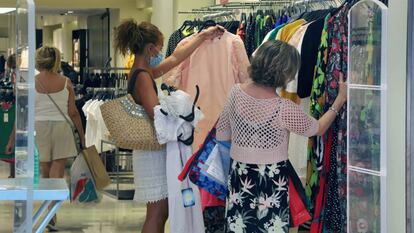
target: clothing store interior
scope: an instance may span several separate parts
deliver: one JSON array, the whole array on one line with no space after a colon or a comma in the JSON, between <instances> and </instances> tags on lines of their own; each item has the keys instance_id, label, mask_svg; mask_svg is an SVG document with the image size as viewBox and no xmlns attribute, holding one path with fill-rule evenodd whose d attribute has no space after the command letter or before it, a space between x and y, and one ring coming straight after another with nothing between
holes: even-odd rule
<instances>
[{"instance_id":1,"label":"clothing store interior","mask_svg":"<svg viewBox=\"0 0 414 233\"><path fill-rule=\"evenodd\" d=\"M0 0L0 233L21 232L104 233L268 233L401 233L414 231L414 146L414 45L414 2L409 0L80 0L65 1L44 0Z\"/></svg>"}]
</instances>

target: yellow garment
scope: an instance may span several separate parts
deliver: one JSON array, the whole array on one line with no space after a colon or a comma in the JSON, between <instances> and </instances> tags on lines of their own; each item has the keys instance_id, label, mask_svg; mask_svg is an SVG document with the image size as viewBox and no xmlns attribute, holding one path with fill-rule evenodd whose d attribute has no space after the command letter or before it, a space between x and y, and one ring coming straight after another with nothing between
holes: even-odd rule
<instances>
[{"instance_id":1,"label":"yellow garment","mask_svg":"<svg viewBox=\"0 0 414 233\"><path fill-rule=\"evenodd\" d=\"M131 69L134 63L134 60L135 58L133 54L129 54L131 55L128 55L127 60L125 66L127 69Z\"/></svg>"},{"instance_id":2,"label":"yellow garment","mask_svg":"<svg viewBox=\"0 0 414 233\"><path fill-rule=\"evenodd\" d=\"M283 27L278 33L276 39L279 40L286 42L290 42L289 41L300 27L307 22L303 19L299 19Z\"/></svg>"}]
</instances>

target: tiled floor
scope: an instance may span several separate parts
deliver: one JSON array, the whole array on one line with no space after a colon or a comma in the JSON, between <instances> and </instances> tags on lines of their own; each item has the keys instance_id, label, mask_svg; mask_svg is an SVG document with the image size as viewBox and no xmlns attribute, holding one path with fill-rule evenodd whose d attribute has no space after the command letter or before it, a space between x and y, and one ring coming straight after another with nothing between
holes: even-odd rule
<instances>
[{"instance_id":1,"label":"tiled floor","mask_svg":"<svg viewBox=\"0 0 414 233\"><path fill-rule=\"evenodd\" d=\"M139 233L145 218L145 206L135 203L132 201L119 201L104 195L101 203L96 205L87 206L75 205L66 202L58 212L58 226L61 233ZM0 202L0 233L8 233L12 232L12 213L13 207L11 202ZM8 175L8 165L0 161L0 178L6 178Z\"/></svg>"},{"instance_id":2,"label":"tiled floor","mask_svg":"<svg viewBox=\"0 0 414 233\"><path fill-rule=\"evenodd\" d=\"M104 195L101 203L94 205L76 205L65 202L58 212L58 227L61 233L140 233L145 219L145 206L136 203L132 201L120 201ZM0 202L0 233L12 233L12 214L13 206L11 202ZM8 175L8 165L0 161L0 178L6 178ZM291 229L289 233L295 233L298 231ZM168 227L167 225L166 233L168 233ZM36 204L35 208L40 205Z\"/></svg>"}]
</instances>

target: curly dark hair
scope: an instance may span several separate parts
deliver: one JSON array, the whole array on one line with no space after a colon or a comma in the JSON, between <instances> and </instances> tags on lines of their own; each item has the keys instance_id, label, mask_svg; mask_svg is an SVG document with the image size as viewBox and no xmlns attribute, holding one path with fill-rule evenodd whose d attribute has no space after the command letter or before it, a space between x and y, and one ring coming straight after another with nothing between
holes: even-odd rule
<instances>
[{"instance_id":1,"label":"curly dark hair","mask_svg":"<svg viewBox=\"0 0 414 233\"><path fill-rule=\"evenodd\" d=\"M287 83L293 80L300 66L300 55L296 48L284 42L278 40L274 41L272 40L262 44L251 59L251 65L249 69L249 73L252 80L256 83L262 85L276 88L285 87Z\"/></svg>"},{"instance_id":2,"label":"curly dark hair","mask_svg":"<svg viewBox=\"0 0 414 233\"><path fill-rule=\"evenodd\" d=\"M125 56L129 53L136 54L142 53L144 49L147 44L151 43L155 44L163 41L164 38L158 27L148 22L143 22L139 24L133 19L130 19L125 21L115 28L114 39L114 45L115 49Z\"/></svg>"}]
</instances>

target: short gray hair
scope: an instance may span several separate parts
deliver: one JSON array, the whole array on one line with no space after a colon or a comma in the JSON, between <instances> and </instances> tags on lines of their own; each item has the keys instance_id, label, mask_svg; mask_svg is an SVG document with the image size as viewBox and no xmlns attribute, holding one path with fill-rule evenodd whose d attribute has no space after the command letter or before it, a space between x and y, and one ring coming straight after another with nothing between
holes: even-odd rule
<instances>
[{"instance_id":1,"label":"short gray hair","mask_svg":"<svg viewBox=\"0 0 414 233\"><path fill-rule=\"evenodd\" d=\"M273 41L268 41L262 44L251 59L251 65L249 69L250 76L253 81L258 84L277 88L286 86L289 81L293 80L300 66L300 55L296 48L282 41L272 40Z\"/></svg>"}]
</instances>

